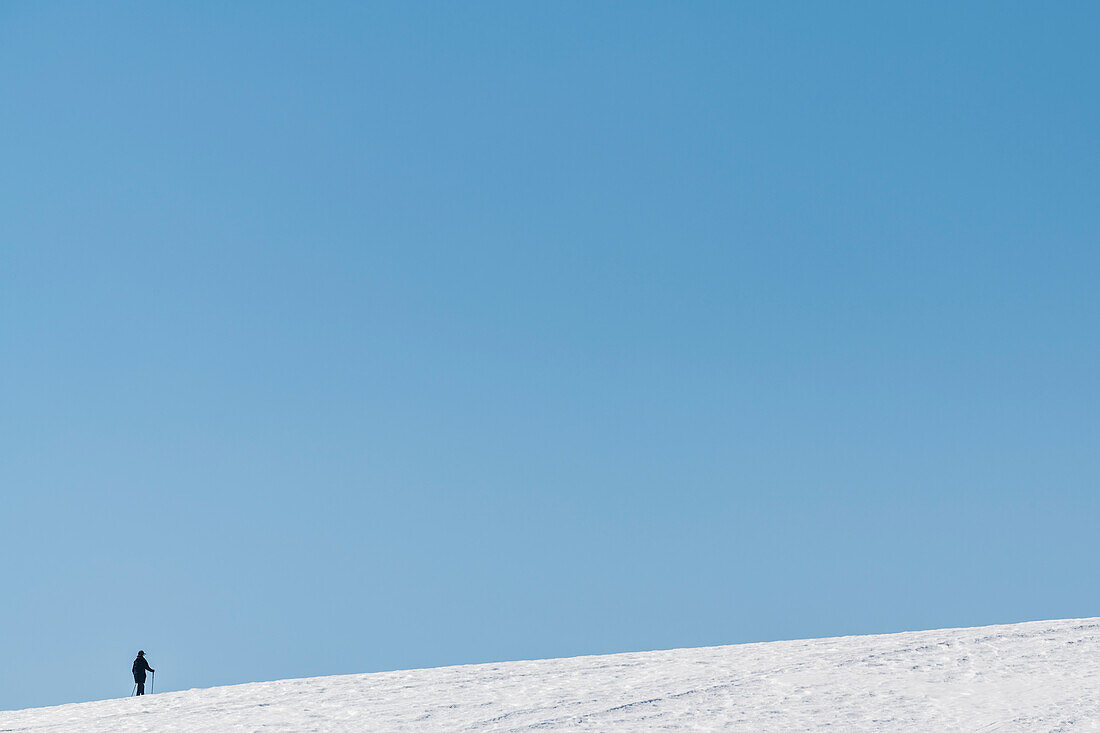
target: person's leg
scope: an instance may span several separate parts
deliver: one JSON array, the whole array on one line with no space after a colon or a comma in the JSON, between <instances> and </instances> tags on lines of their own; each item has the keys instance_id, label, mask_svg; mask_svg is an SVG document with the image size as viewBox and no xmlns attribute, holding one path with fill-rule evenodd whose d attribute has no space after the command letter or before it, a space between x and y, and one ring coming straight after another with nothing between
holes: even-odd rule
<instances>
[{"instance_id":1,"label":"person's leg","mask_svg":"<svg viewBox=\"0 0 1100 733\"><path fill-rule=\"evenodd\" d=\"M144 695L145 687L145 682L137 682L137 690L136 695Z\"/></svg>"}]
</instances>

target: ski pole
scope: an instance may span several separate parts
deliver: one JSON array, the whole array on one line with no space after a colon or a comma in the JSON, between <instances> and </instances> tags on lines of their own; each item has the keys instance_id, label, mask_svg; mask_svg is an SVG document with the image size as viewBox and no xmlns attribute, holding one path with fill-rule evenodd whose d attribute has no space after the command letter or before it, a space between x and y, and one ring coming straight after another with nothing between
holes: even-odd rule
<instances>
[{"instance_id":1,"label":"ski pole","mask_svg":"<svg viewBox=\"0 0 1100 733\"><path fill-rule=\"evenodd\" d=\"M154 689L155 683L155 672L154 670L151 674L150 689L150 693L152 693Z\"/></svg>"},{"instance_id":2,"label":"ski pole","mask_svg":"<svg viewBox=\"0 0 1100 733\"><path fill-rule=\"evenodd\" d=\"M135 682L131 695L131 696L135 696L136 695L137 685Z\"/></svg>"}]
</instances>

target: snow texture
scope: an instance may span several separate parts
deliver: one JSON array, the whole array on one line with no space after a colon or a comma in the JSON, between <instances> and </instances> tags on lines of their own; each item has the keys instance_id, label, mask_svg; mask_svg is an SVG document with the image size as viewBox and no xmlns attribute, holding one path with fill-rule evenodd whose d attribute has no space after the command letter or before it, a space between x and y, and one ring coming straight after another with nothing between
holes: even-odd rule
<instances>
[{"instance_id":1,"label":"snow texture","mask_svg":"<svg viewBox=\"0 0 1100 733\"><path fill-rule=\"evenodd\" d=\"M611 731L693 730L780 731L831 729L841 731L1100 731L1100 618L881 635L764 643L264 682L0 713L0 731L82 731L86 733L137 731L489 731L574 730Z\"/></svg>"}]
</instances>

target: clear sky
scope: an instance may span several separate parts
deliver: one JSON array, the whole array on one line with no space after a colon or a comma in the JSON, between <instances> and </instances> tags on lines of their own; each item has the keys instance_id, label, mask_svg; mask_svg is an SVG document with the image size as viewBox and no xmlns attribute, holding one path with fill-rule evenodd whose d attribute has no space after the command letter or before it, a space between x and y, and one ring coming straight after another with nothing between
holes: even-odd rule
<instances>
[{"instance_id":1,"label":"clear sky","mask_svg":"<svg viewBox=\"0 0 1100 733\"><path fill-rule=\"evenodd\" d=\"M0 12L0 709L128 695L133 653L145 648L163 690L282 678L491 661L1100 615L1096 560L1100 547L1100 212L1100 11L1095 3L509 3L2 3Z\"/></svg>"}]
</instances>

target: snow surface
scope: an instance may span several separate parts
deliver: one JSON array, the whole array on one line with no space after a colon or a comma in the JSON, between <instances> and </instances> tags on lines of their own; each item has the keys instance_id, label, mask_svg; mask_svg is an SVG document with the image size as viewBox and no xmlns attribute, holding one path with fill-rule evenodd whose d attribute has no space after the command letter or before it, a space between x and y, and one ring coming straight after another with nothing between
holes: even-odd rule
<instances>
[{"instance_id":1,"label":"snow surface","mask_svg":"<svg viewBox=\"0 0 1100 733\"><path fill-rule=\"evenodd\" d=\"M517 662L266 682L0 713L0 731L190 731L504 731L572 729L602 731L699 730L792 731L828 728L841 731L1037 731L1100 730L1100 618L983 627Z\"/></svg>"}]
</instances>

